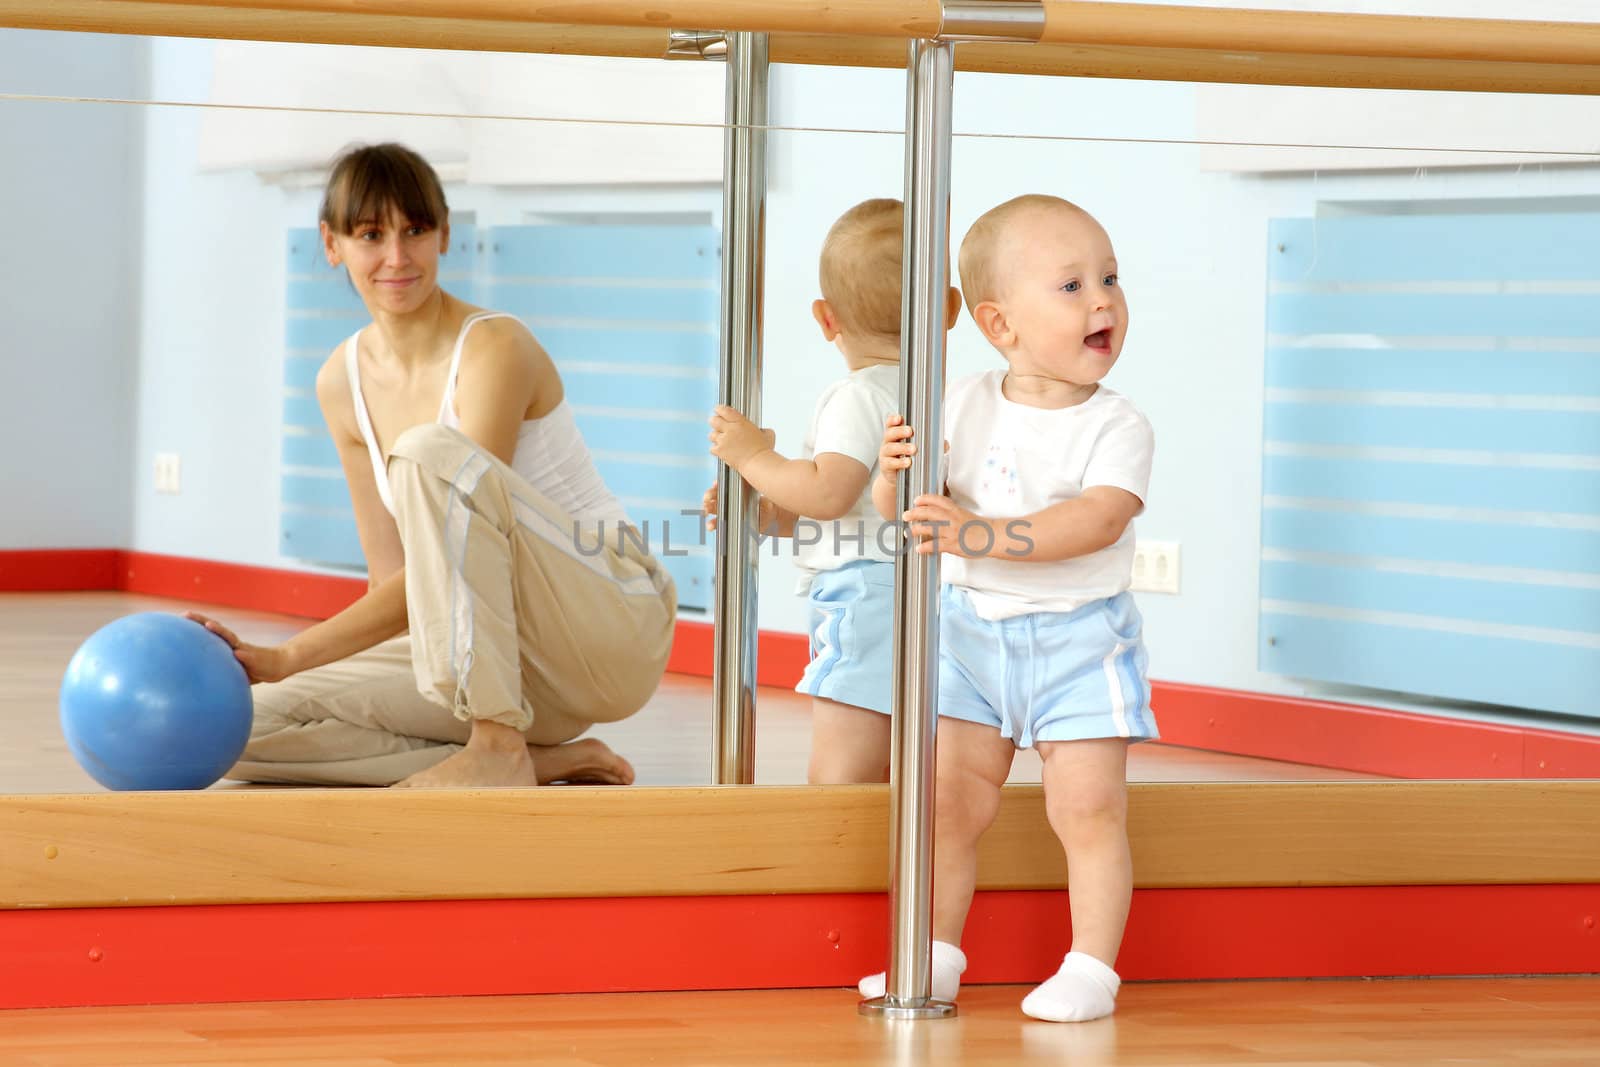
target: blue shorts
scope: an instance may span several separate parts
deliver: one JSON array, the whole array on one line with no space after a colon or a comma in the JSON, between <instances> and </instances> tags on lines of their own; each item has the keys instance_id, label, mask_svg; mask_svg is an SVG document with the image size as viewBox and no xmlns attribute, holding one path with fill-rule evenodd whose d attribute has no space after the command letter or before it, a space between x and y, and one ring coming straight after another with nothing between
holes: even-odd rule
<instances>
[{"instance_id":1,"label":"blue shorts","mask_svg":"<svg viewBox=\"0 0 1600 1067\"><path fill-rule=\"evenodd\" d=\"M815 575L809 594L812 617L810 633L810 660L795 691L889 715L891 708L893 676L894 564L874 561L861 561Z\"/></svg>"},{"instance_id":2,"label":"blue shorts","mask_svg":"<svg viewBox=\"0 0 1600 1067\"><path fill-rule=\"evenodd\" d=\"M945 585L942 596L938 714L995 727L1022 749L1041 741L1064 741L1107 738L1156 739L1159 735L1151 708L1141 616L1128 592L1063 613L1035 613L990 622L977 616L965 591Z\"/></svg>"}]
</instances>

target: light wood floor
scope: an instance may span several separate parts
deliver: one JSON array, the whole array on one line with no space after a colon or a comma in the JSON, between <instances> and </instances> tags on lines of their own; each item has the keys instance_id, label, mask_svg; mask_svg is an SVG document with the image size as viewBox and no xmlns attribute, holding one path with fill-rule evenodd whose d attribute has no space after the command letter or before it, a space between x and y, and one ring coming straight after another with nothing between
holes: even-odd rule
<instances>
[{"instance_id":1,"label":"light wood floor","mask_svg":"<svg viewBox=\"0 0 1600 1067\"><path fill-rule=\"evenodd\" d=\"M461 998L128 1008L31 1010L0 1013L0 1063L10 1067L136 1067L148 1065L403 1067L532 1064L583 1067L848 1065L1002 1067L1046 1063L1069 1067L1208 1067L1235 1065L1318 1067L1575 1067L1594 1064L1600 1047L1600 979L1596 978L1549 978L1151 984L1125 986L1116 1016L1086 1024L1046 1024L1025 1018L1017 1006L1027 987L992 986L964 989L956 1019L906 1024L859 1018L853 992L843 990Z\"/></svg>"},{"instance_id":2,"label":"light wood floor","mask_svg":"<svg viewBox=\"0 0 1600 1067\"><path fill-rule=\"evenodd\" d=\"M67 663L77 646L94 630L122 615L149 610L180 611L189 608L212 613L235 628L247 640L266 643L283 639L309 624L302 619L119 593L0 594L0 793L97 792L101 788L76 765L60 733L57 706L58 687ZM712 750L711 686L707 679L668 674L651 704L624 722L599 726L593 732L633 762L641 785L693 785L711 782ZM1370 779L1376 776L1145 743L1131 748L1129 775L1134 781L1278 781ZM784 689L764 688L758 694L756 782L768 784L803 784L809 747L809 699ZM1040 767L1036 752L1020 752L1012 774L1012 781L1039 781ZM240 788L237 784L221 783L218 788Z\"/></svg>"}]
</instances>

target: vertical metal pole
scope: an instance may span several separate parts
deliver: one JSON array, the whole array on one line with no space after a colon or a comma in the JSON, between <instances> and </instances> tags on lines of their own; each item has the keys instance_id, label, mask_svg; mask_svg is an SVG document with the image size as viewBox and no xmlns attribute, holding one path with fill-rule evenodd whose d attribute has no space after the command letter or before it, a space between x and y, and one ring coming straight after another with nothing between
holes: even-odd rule
<instances>
[{"instance_id":1,"label":"vertical metal pole","mask_svg":"<svg viewBox=\"0 0 1600 1067\"><path fill-rule=\"evenodd\" d=\"M764 33L727 34L726 109L724 141L723 240L721 284L719 402L733 407L758 424L761 416L762 313L766 188L766 127L768 120L768 39ZM754 723L757 656L757 499L736 472L719 463L718 537L715 570L714 661L714 781L718 784L750 784L754 776Z\"/></svg>"},{"instance_id":2,"label":"vertical metal pole","mask_svg":"<svg viewBox=\"0 0 1600 1067\"><path fill-rule=\"evenodd\" d=\"M896 558L896 617L891 784L890 894L891 934L885 998L861 1003L862 1013L898 1018L936 1018L955 1014L954 1004L931 1000L931 934L935 743L937 712L939 581L939 556L903 553ZM903 513L917 495L938 493L943 440L942 407L946 349L945 331L954 44L914 40L909 45L903 280L901 402L918 446L908 475L900 484L899 508Z\"/></svg>"}]
</instances>

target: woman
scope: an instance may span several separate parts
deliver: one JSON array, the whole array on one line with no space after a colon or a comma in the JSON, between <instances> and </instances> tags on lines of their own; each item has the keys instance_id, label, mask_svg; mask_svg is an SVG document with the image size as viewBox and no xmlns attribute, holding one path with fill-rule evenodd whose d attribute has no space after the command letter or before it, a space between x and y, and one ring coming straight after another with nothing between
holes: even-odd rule
<instances>
[{"instance_id":1,"label":"woman","mask_svg":"<svg viewBox=\"0 0 1600 1067\"><path fill-rule=\"evenodd\" d=\"M438 287L439 260L449 245L448 210L438 178L421 156L398 144L354 148L335 161L324 195L319 226L328 263L345 269L373 321L335 350L317 375L317 396L345 474L369 574L368 593L345 610L275 647L249 646L216 621L193 615L230 644L254 683L255 720L250 742L230 777L261 782L435 786L530 785L555 781L632 782L633 769L599 740L572 741L592 724L621 719L641 708L659 683L671 644L676 592L667 571L620 529L627 517L594 468L551 360L520 320L470 306Z\"/></svg>"}]
</instances>

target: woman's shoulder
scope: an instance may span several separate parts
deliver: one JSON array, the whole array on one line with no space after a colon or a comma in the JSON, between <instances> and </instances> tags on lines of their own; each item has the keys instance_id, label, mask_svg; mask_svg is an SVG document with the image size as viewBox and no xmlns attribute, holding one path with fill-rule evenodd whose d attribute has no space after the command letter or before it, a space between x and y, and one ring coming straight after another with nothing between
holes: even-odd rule
<instances>
[{"instance_id":1,"label":"woman's shoulder","mask_svg":"<svg viewBox=\"0 0 1600 1067\"><path fill-rule=\"evenodd\" d=\"M548 361L548 355L525 323L513 315L473 308L463 320L462 329L468 330L462 345L463 363L470 358L477 362L499 362L503 361L537 363Z\"/></svg>"},{"instance_id":2,"label":"woman's shoulder","mask_svg":"<svg viewBox=\"0 0 1600 1067\"><path fill-rule=\"evenodd\" d=\"M315 380L316 395L325 401L330 398L349 397L351 393L347 364L347 347L349 343L349 339L339 343L326 357L318 370Z\"/></svg>"},{"instance_id":3,"label":"woman's shoulder","mask_svg":"<svg viewBox=\"0 0 1600 1067\"><path fill-rule=\"evenodd\" d=\"M341 430L345 436L359 435L354 413L352 388L347 368L347 341L339 344L322 363L315 378L315 394L330 430Z\"/></svg>"},{"instance_id":4,"label":"woman's shoulder","mask_svg":"<svg viewBox=\"0 0 1600 1067\"><path fill-rule=\"evenodd\" d=\"M462 354L487 350L503 350L509 352L538 349L539 343L526 323L508 312L499 312L481 307L467 307L467 314L461 317L461 330L467 330L467 339L462 346Z\"/></svg>"},{"instance_id":5,"label":"woman's shoulder","mask_svg":"<svg viewBox=\"0 0 1600 1067\"><path fill-rule=\"evenodd\" d=\"M564 397L557 366L524 322L512 316L497 316L474 323L464 338L456 379L458 395L464 390L480 397L517 398L525 404L525 418L542 417Z\"/></svg>"}]
</instances>

